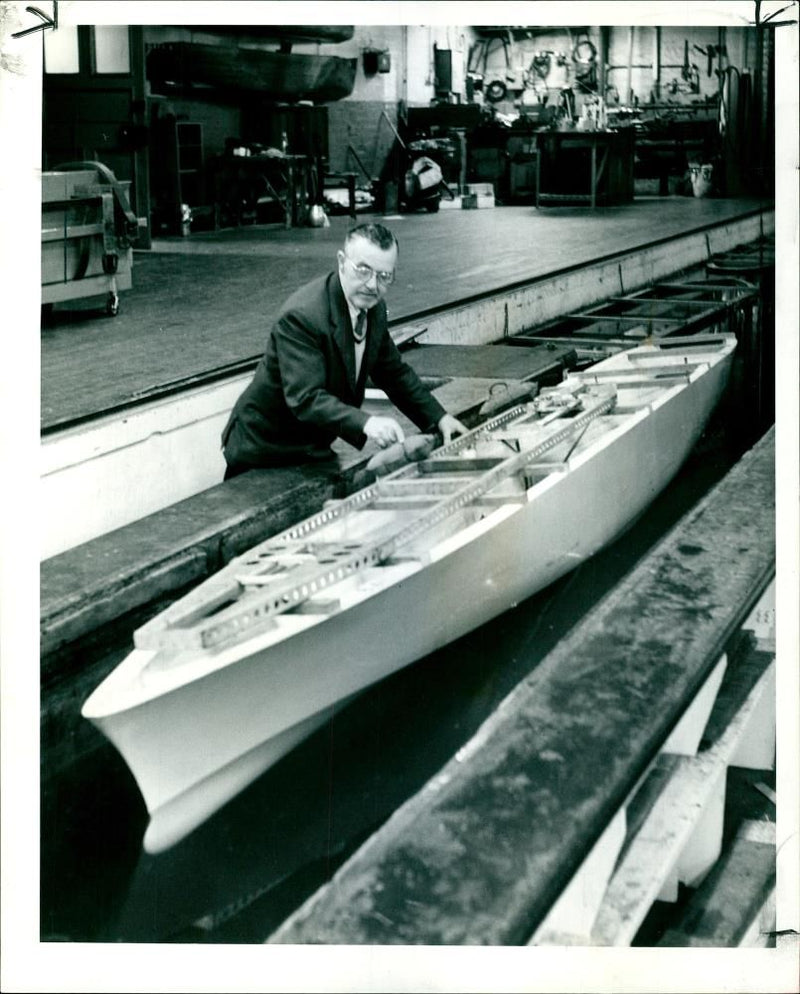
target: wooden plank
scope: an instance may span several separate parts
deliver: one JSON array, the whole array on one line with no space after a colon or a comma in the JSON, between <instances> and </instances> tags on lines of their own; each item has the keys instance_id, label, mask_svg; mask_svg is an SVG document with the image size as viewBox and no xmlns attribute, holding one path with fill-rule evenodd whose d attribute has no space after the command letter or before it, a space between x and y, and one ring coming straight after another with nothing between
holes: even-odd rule
<instances>
[{"instance_id":1,"label":"wooden plank","mask_svg":"<svg viewBox=\"0 0 800 994\"><path fill-rule=\"evenodd\" d=\"M608 335L577 332L567 335L539 334L527 334L523 336L516 336L509 341L518 342L520 347L534 342L557 345L567 339L578 352L584 347L586 351L604 349L608 355L634 347L642 344L641 339L634 337L628 337L624 338L610 333Z\"/></svg>"},{"instance_id":2,"label":"wooden plank","mask_svg":"<svg viewBox=\"0 0 800 994\"><path fill-rule=\"evenodd\" d=\"M404 325L391 329L391 336L397 346L411 342L423 334L428 330L426 324L413 323Z\"/></svg>"},{"instance_id":3,"label":"wooden plank","mask_svg":"<svg viewBox=\"0 0 800 994\"><path fill-rule=\"evenodd\" d=\"M373 505L374 509L385 510L398 510L402 511L415 510L424 510L429 508L435 504L439 498L435 495L430 495L426 497L423 493L418 495L392 496L381 497L377 498Z\"/></svg>"},{"instance_id":4,"label":"wooden plank","mask_svg":"<svg viewBox=\"0 0 800 994\"><path fill-rule=\"evenodd\" d=\"M648 384L646 377L656 382L673 377L689 377L701 364L695 363L687 363L680 365L674 363L670 365L656 366L634 366L627 370L594 370L590 369L571 373L571 378L576 378L583 382L600 382L612 379L620 385L627 387L633 384ZM637 376L641 378L636 381L626 379L625 376Z\"/></svg>"},{"instance_id":5,"label":"wooden plank","mask_svg":"<svg viewBox=\"0 0 800 994\"><path fill-rule=\"evenodd\" d=\"M618 378L615 382L619 392L623 394L623 391L652 389L662 387L670 381L677 382L683 380L688 380L691 374L690 371L674 371L676 372L656 376L637 379L625 379L624 377Z\"/></svg>"},{"instance_id":6,"label":"wooden plank","mask_svg":"<svg viewBox=\"0 0 800 994\"><path fill-rule=\"evenodd\" d=\"M526 498L524 494L504 494L487 494L477 498L476 503L482 506L491 507L499 507L515 503L526 503Z\"/></svg>"},{"instance_id":7,"label":"wooden plank","mask_svg":"<svg viewBox=\"0 0 800 994\"><path fill-rule=\"evenodd\" d=\"M455 493L462 484L463 479L439 479L426 476L424 477L412 477L397 479L388 478L382 481L380 487L380 497L409 496L422 493L434 496L438 496Z\"/></svg>"},{"instance_id":8,"label":"wooden plank","mask_svg":"<svg viewBox=\"0 0 800 994\"><path fill-rule=\"evenodd\" d=\"M705 683L702 689L682 717L663 747L663 752L691 756L696 754L713 707L727 666L727 657L723 655Z\"/></svg>"},{"instance_id":9,"label":"wooden plank","mask_svg":"<svg viewBox=\"0 0 800 994\"><path fill-rule=\"evenodd\" d=\"M442 457L425 461L419 464L419 472L424 475L442 473L480 473L492 469L504 461L501 457L454 457Z\"/></svg>"},{"instance_id":10,"label":"wooden plank","mask_svg":"<svg viewBox=\"0 0 800 994\"><path fill-rule=\"evenodd\" d=\"M463 378L478 377L488 377L500 380L519 381L537 379L552 374L559 378L560 372L575 362L574 349L568 345L561 345L554 349L533 345L526 349L497 343L489 345L420 345L404 352L403 358L419 375Z\"/></svg>"},{"instance_id":11,"label":"wooden plank","mask_svg":"<svg viewBox=\"0 0 800 994\"><path fill-rule=\"evenodd\" d=\"M667 931L657 944L663 947L774 947L775 911L776 856L773 823L756 823L771 828L772 839L756 840L749 837L747 831L738 833L730 847L704 883L690 899L675 925Z\"/></svg>"},{"instance_id":12,"label":"wooden plank","mask_svg":"<svg viewBox=\"0 0 800 994\"><path fill-rule=\"evenodd\" d=\"M760 699L771 691L771 669L762 676L724 733L711 749L694 757L682 757L614 875L590 935L593 944L615 946L630 944L655 900L675 900L679 881L694 887L716 860L721 848L725 779L728 765L732 764L739 743L758 714Z\"/></svg>"},{"instance_id":13,"label":"wooden plank","mask_svg":"<svg viewBox=\"0 0 800 994\"><path fill-rule=\"evenodd\" d=\"M704 301L677 299L673 296L667 298L639 296L633 294L625 297L613 297L598 307L585 310L580 313L591 316L602 315L629 317L638 317L645 316L649 318L686 320L698 316L716 316L724 307L715 301Z\"/></svg>"},{"instance_id":14,"label":"wooden plank","mask_svg":"<svg viewBox=\"0 0 800 994\"><path fill-rule=\"evenodd\" d=\"M61 241L67 239L74 239L93 236L101 236L104 230L102 223L95 223L91 224L73 224L66 227L42 228L41 237L42 242L55 241Z\"/></svg>"},{"instance_id":15,"label":"wooden plank","mask_svg":"<svg viewBox=\"0 0 800 994\"><path fill-rule=\"evenodd\" d=\"M267 940L272 943L508 945L527 942L653 760L774 571L774 428L742 460L609 596L563 640L509 696L454 759L357 851L338 872Z\"/></svg>"}]
</instances>

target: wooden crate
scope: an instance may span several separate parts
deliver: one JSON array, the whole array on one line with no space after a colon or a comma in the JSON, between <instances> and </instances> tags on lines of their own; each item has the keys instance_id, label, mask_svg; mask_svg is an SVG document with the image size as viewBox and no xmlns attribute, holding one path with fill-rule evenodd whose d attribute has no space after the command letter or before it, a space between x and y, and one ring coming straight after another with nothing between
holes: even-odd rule
<instances>
[{"instance_id":1,"label":"wooden crate","mask_svg":"<svg viewBox=\"0 0 800 994\"><path fill-rule=\"evenodd\" d=\"M495 200L493 184L489 183L476 183L472 184L467 184L466 192L462 197L462 207L468 209L478 209L493 208L495 205Z\"/></svg>"}]
</instances>

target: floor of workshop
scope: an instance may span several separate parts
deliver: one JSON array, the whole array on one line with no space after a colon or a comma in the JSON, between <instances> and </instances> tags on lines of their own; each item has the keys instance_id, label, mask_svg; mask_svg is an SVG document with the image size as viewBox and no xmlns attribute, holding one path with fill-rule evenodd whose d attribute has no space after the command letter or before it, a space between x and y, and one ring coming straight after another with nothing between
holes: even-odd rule
<instances>
[{"instance_id":1,"label":"floor of workshop","mask_svg":"<svg viewBox=\"0 0 800 994\"><path fill-rule=\"evenodd\" d=\"M44 321L41 338L41 422L43 429L129 401L144 391L261 354L271 321L284 301L298 286L331 268L344 235L352 223L348 216L333 216L329 228L285 228L279 225L253 225L154 241L152 251L134 251L133 288L120 293L120 313L114 318L105 315L104 298L86 298L55 305ZM386 300L393 320L456 303L501 287L582 265L599 258L726 221L775 205L751 199L711 199L642 197L627 205L606 208L509 206L483 210L441 210L436 214L360 215L358 221L380 220L393 229L400 239L398 278Z\"/></svg>"}]
</instances>

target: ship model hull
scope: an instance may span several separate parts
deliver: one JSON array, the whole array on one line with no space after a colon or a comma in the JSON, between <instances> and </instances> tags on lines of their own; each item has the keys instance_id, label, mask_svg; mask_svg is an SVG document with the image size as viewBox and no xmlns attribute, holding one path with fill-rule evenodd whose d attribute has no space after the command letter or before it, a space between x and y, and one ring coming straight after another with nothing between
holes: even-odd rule
<instances>
[{"instance_id":1,"label":"ship model hull","mask_svg":"<svg viewBox=\"0 0 800 994\"><path fill-rule=\"evenodd\" d=\"M134 650L87 700L82 711L115 745L131 769L151 814L144 849L156 853L176 843L329 719L335 710L372 684L475 629L549 585L618 537L671 481L697 441L727 382L736 338L718 335L660 342L619 353L461 437L250 550L136 632Z\"/></svg>"}]
</instances>

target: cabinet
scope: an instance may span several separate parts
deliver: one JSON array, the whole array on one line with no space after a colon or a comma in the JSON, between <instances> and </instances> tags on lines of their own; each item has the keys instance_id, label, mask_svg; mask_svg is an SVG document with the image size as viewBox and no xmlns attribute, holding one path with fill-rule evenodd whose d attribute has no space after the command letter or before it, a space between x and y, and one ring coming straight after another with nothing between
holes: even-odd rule
<instances>
[{"instance_id":1,"label":"cabinet","mask_svg":"<svg viewBox=\"0 0 800 994\"><path fill-rule=\"evenodd\" d=\"M502 203L533 201L535 197L537 151L536 132L526 126L506 128L495 125L487 125L474 130L468 137L469 149L469 181L492 182L498 199Z\"/></svg>"},{"instance_id":2,"label":"cabinet","mask_svg":"<svg viewBox=\"0 0 800 994\"><path fill-rule=\"evenodd\" d=\"M176 190L178 203L194 207L202 205L204 201L203 190L203 139L202 126L196 123L176 122L175 129L175 148L177 184Z\"/></svg>"},{"instance_id":3,"label":"cabinet","mask_svg":"<svg viewBox=\"0 0 800 994\"><path fill-rule=\"evenodd\" d=\"M509 157L508 170L508 198L510 202L534 201L536 192L536 181L538 156L535 134L515 134L508 138L506 149Z\"/></svg>"},{"instance_id":4,"label":"cabinet","mask_svg":"<svg viewBox=\"0 0 800 994\"><path fill-rule=\"evenodd\" d=\"M175 234L180 233L185 220L183 204L193 211L206 205L204 168L203 127L199 123L177 120L173 115L159 119L156 127L157 141L156 154L150 157L153 168L152 185L154 205L154 211L157 215L155 229Z\"/></svg>"}]
</instances>

